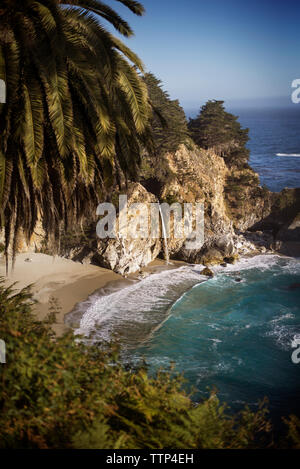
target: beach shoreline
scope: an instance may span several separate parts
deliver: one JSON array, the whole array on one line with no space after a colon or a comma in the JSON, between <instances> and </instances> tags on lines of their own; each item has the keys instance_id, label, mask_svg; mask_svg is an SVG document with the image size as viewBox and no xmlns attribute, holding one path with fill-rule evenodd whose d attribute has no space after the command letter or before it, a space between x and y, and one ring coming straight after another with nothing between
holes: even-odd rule
<instances>
[{"instance_id":1,"label":"beach shoreline","mask_svg":"<svg viewBox=\"0 0 300 469\"><path fill-rule=\"evenodd\" d=\"M5 280L6 286L16 283L14 287L16 291L31 285L33 297L37 302L33 309L38 320L44 320L49 312L51 304L57 306L56 322L51 326L58 337L68 330L77 328L82 314L82 305L95 295L102 297L122 289L142 280L152 274L174 269L186 265L194 265L172 259L168 265L164 260L158 258L138 271L125 277L108 269L89 264L83 264L58 256L52 256L40 253L18 253L13 273L10 265L8 277L5 273L5 263L4 258L0 258L0 274Z\"/></svg>"},{"instance_id":2,"label":"beach shoreline","mask_svg":"<svg viewBox=\"0 0 300 469\"><path fill-rule=\"evenodd\" d=\"M43 321L49 312L49 307L51 303L51 299L55 299L58 307L56 322L52 327L56 335L60 336L70 328L65 323L65 316L74 310L78 304L85 301L96 292L100 290L104 292L123 288L135 281L141 280L144 276L160 270L175 268L186 263L178 261L172 261L169 266L162 259L157 259L139 272L130 275L126 278L108 269L89 264L82 264L65 258L38 253L18 253L14 270L12 271L10 262L8 275L6 277L4 257L0 261L0 274L5 280L5 285L8 286L16 282L14 289L17 291L30 285L34 298L37 302L34 309L38 319Z\"/></svg>"},{"instance_id":3,"label":"beach shoreline","mask_svg":"<svg viewBox=\"0 0 300 469\"><path fill-rule=\"evenodd\" d=\"M8 286L16 282L14 289L18 291L23 288L32 285L31 289L33 294L33 298L37 301L34 310L39 320L43 320L49 312L49 303L52 298L56 299L59 310L56 317L57 321L52 327L57 335L62 335L67 329L64 320L65 314L71 311L77 303L83 301L96 290L102 287L109 282L122 279L122 276L115 273L107 269L91 265L84 265L71 260L56 256L55 257L44 254L26 252L17 255L15 267L13 273L10 264L8 275L5 274L5 261L1 258L0 265L0 274L5 280L5 285Z\"/></svg>"}]
</instances>

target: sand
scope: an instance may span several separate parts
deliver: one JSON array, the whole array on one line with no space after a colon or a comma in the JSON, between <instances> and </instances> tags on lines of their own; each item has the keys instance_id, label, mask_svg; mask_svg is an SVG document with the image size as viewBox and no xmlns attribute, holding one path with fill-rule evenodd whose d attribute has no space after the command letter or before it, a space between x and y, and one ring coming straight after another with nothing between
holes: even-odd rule
<instances>
[{"instance_id":1,"label":"sand","mask_svg":"<svg viewBox=\"0 0 300 469\"><path fill-rule=\"evenodd\" d=\"M5 277L5 265L4 258L0 259L0 276L4 277L8 286L17 281L15 288L17 290L32 284L32 290L33 296L37 303L34 309L38 319L43 320L49 311L49 299L55 298L60 309L57 315L57 322L52 327L58 336L68 329L64 322L65 315L73 310L77 304L84 301L91 295L98 290L108 287L107 290L126 287L130 281L134 281L141 280L144 275L162 270L175 268L186 263L178 261L171 261L170 265L166 265L165 261L157 259L146 267L142 269L142 275L137 274L131 274L127 280L120 275L115 273L111 270L88 264L84 264L60 257L53 257L45 254L25 252L17 255L15 267L13 273L10 267L8 276Z\"/></svg>"},{"instance_id":2,"label":"sand","mask_svg":"<svg viewBox=\"0 0 300 469\"><path fill-rule=\"evenodd\" d=\"M15 288L20 289L31 284L34 298L38 301L35 308L38 319L42 320L49 311L49 299L52 297L56 298L61 309L57 317L57 323L52 327L58 335L62 334L66 329L64 322L64 316L74 308L77 303L83 301L95 291L110 282L123 280L123 277L107 269L91 265L85 265L60 257L53 257L45 254L35 253L24 253L17 256L14 272L10 270L5 283L9 285L14 282L18 282ZM5 268L4 259L0 260L0 275L5 277Z\"/></svg>"}]
</instances>

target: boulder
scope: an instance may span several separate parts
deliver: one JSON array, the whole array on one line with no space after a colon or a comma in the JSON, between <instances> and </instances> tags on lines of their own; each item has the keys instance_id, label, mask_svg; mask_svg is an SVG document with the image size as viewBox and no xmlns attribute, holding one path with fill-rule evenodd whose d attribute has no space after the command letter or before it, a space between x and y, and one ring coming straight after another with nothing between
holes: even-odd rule
<instances>
[{"instance_id":1,"label":"boulder","mask_svg":"<svg viewBox=\"0 0 300 469\"><path fill-rule=\"evenodd\" d=\"M217 249L221 251L224 256L232 256L235 250L234 243L232 237L229 235L222 235L221 237L216 240L215 245Z\"/></svg>"},{"instance_id":2,"label":"boulder","mask_svg":"<svg viewBox=\"0 0 300 469\"><path fill-rule=\"evenodd\" d=\"M203 256L201 256L200 261L203 265L217 265L223 262L223 256L221 252L216 249L212 248L208 250L207 250Z\"/></svg>"},{"instance_id":3,"label":"boulder","mask_svg":"<svg viewBox=\"0 0 300 469\"><path fill-rule=\"evenodd\" d=\"M204 275L211 278L214 277L214 273L213 272L210 268L206 267L199 273L202 275Z\"/></svg>"},{"instance_id":4,"label":"boulder","mask_svg":"<svg viewBox=\"0 0 300 469\"><path fill-rule=\"evenodd\" d=\"M228 257L224 257L224 262L226 262L228 264L235 264L238 259L239 261L239 255L235 254L237 255L230 256Z\"/></svg>"},{"instance_id":5,"label":"boulder","mask_svg":"<svg viewBox=\"0 0 300 469\"><path fill-rule=\"evenodd\" d=\"M116 238L97 239L97 263L102 266L110 269L122 275L127 275L138 271L143 267L147 265L157 257L161 250L162 246L160 238L142 237L131 236L130 231L126 237L120 237L118 234ZM128 207L135 203L143 203L147 208L145 215L149 228L150 226L150 204L157 201L154 195L150 193L139 183L130 183L127 194L128 200ZM128 224L134 220L134 215L128 214ZM119 225L120 215L117 218L117 226Z\"/></svg>"}]
</instances>

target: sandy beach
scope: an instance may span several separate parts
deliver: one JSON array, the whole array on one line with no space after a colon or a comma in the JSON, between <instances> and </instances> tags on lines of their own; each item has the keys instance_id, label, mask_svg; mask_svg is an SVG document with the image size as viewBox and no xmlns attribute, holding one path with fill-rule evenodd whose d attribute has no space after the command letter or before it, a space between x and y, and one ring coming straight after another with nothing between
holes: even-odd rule
<instances>
[{"instance_id":1,"label":"sandy beach","mask_svg":"<svg viewBox=\"0 0 300 469\"><path fill-rule=\"evenodd\" d=\"M34 298L38 301L35 308L38 318L43 319L47 314L49 310L49 299L52 297L57 299L60 311L57 317L57 323L52 327L59 336L66 328L64 324L64 318L65 314L71 311L77 303L83 301L96 290L111 282L118 280L123 280L123 277L107 269L91 265L85 265L60 257L53 257L45 254L35 253L22 253L17 256L14 272L9 269L9 276L5 277L5 266L4 259L0 260L0 275L4 277L7 285L17 281L16 289L20 289L31 284Z\"/></svg>"},{"instance_id":2,"label":"sandy beach","mask_svg":"<svg viewBox=\"0 0 300 469\"><path fill-rule=\"evenodd\" d=\"M67 259L58 256L54 257L44 254L27 252L18 254L13 273L10 266L8 276L5 276L5 263L3 257L0 261L0 276L5 277L7 286L17 281L15 289L21 289L31 284L33 296L37 302L35 309L38 319L43 320L49 311L49 301L51 297L56 299L60 309L57 315L57 323L52 326L57 335L61 334L68 328L64 323L64 318L66 314L73 310L77 303L84 301L93 293L109 284L115 283L119 289L129 283L121 275L117 274L110 270L89 264L83 264ZM142 269L143 273L155 271L158 269L171 268L184 263L173 261L168 267L162 259L157 259L148 266ZM129 280L137 280L139 275L133 274L129 276Z\"/></svg>"}]
</instances>

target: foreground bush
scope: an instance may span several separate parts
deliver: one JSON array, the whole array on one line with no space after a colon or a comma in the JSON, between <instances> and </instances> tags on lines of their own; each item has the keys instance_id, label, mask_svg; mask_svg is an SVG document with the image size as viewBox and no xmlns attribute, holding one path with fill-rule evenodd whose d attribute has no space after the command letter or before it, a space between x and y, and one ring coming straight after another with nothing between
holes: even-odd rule
<instances>
[{"instance_id":1,"label":"foreground bush","mask_svg":"<svg viewBox=\"0 0 300 469\"><path fill-rule=\"evenodd\" d=\"M0 448L104 448L108 449L131 448L252 448L273 446L271 428L266 418L266 410L263 405L255 414L247 408L235 417L229 415L225 406L221 405L214 394L206 401L196 406L181 388L182 378L161 372L154 378L149 377L144 369L133 372L124 369L114 348L102 350L98 347L87 347L75 341L71 333L55 339L49 324L51 317L43 323L36 320L32 313L32 300L29 288L17 293L0 283L0 338L6 341L7 363L0 365ZM299 420L294 416L289 423L289 439L286 444L299 448Z\"/></svg>"}]
</instances>

